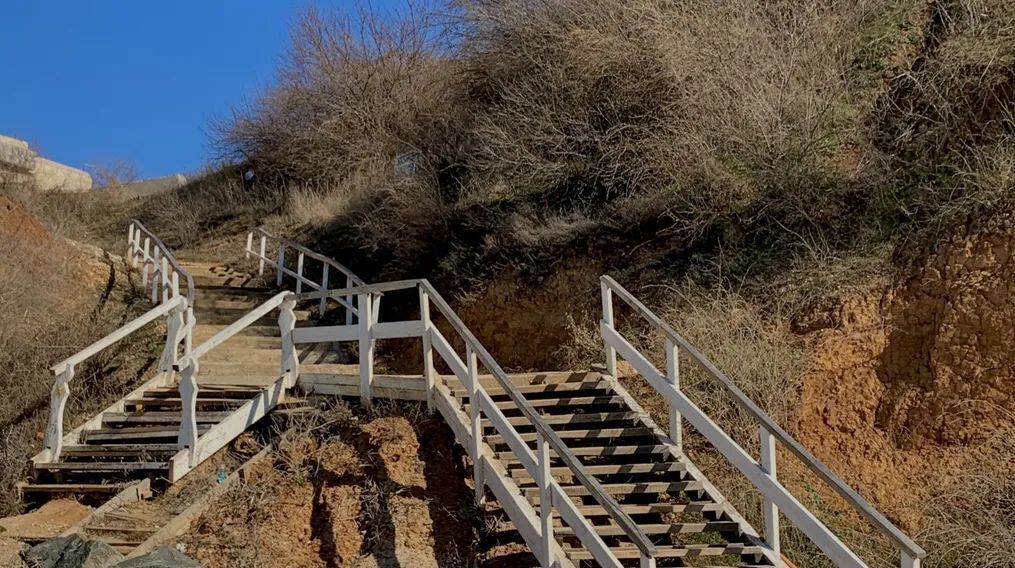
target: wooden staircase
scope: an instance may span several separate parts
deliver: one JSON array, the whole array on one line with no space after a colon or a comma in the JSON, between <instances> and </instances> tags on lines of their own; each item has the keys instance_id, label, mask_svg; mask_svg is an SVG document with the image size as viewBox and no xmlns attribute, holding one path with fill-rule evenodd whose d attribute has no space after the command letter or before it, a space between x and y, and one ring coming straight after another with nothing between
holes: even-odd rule
<instances>
[{"instance_id":1,"label":"wooden staircase","mask_svg":"<svg viewBox=\"0 0 1015 568\"><path fill-rule=\"evenodd\" d=\"M757 535L687 459L675 451L671 441L614 379L597 371L513 374L509 376L516 387L564 441L573 453L657 547L656 560L658 566L684 566L689 558L700 558L710 566L773 566L765 557ZM573 476L571 471L552 450L550 472L614 553L626 565L639 565L639 552L607 512ZM488 419L482 419L485 440L533 509L539 510L540 490L532 476L525 470L506 442L494 432ZM536 430L492 376L479 376L484 388L530 447L536 450ZM595 565L589 552L580 544L572 528L563 525L559 518L554 521L556 541L575 565ZM441 381L465 417L470 414L470 401L466 387L450 376L441 376Z\"/></svg>"},{"instance_id":2,"label":"wooden staircase","mask_svg":"<svg viewBox=\"0 0 1015 568\"><path fill-rule=\"evenodd\" d=\"M31 482L21 486L22 493L116 493L133 480L144 478L174 480L194 466L180 464L186 458L178 443L182 405L179 389L170 376L169 381L155 378L91 419L76 434L76 443L64 445L57 461L34 460ZM277 319L264 317L204 356L198 377L197 410L197 433L202 436L231 419L243 418L259 400L281 403L285 399L276 395L280 373L279 366L281 341ZM183 267L193 276L196 323L193 334L195 344L204 341L270 297L273 291L253 285L250 277L212 263L184 262ZM309 349L302 354L309 361L322 362L331 361L335 354ZM304 321L309 313L304 311L295 314ZM271 409L262 409L261 416Z\"/></svg>"}]
</instances>

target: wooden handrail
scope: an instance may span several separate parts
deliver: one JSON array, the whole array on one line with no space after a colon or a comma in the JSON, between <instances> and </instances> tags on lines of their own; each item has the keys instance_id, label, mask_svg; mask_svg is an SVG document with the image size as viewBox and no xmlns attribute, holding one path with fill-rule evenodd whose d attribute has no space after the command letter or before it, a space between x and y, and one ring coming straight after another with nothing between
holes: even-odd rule
<instances>
[{"instance_id":1,"label":"wooden handrail","mask_svg":"<svg viewBox=\"0 0 1015 568\"><path fill-rule=\"evenodd\" d=\"M629 515L625 513L615 499L606 492L598 481L585 468L559 436L543 419L516 387L501 367L432 285L424 278L417 282L433 303L495 378L523 415L530 421L537 431L555 451L560 459L571 471L576 479L588 490L590 495L601 505L643 555L650 558L656 554L656 547Z\"/></svg>"},{"instance_id":2,"label":"wooden handrail","mask_svg":"<svg viewBox=\"0 0 1015 568\"><path fill-rule=\"evenodd\" d=\"M131 223L136 229L149 238L162 253L162 257L166 258L175 271L183 276L186 282L187 288L187 298L190 305L194 305L195 290L193 278L188 271L183 268L175 257L170 248L165 245L155 234L148 229L138 220L132 218Z\"/></svg>"},{"instance_id":3,"label":"wooden handrail","mask_svg":"<svg viewBox=\"0 0 1015 568\"><path fill-rule=\"evenodd\" d=\"M181 358L175 368L177 370L187 367L191 361L198 359L219 345L235 335L265 315L277 308L288 298L295 295L290 292L280 292L244 315L243 317L220 331L193 349L190 353Z\"/></svg>"},{"instance_id":4,"label":"wooden handrail","mask_svg":"<svg viewBox=\"0 0 1015 568\"><path fill-rule=\"evenodd\" d=\"M135 331L178 308L186 309L188 305L187 300L182 296L178 296L165 303L159 305L64 360L52 366L51 370L55 373L60 374L69 366L76 366L103 350L122 340Z\"/></svg>"},{"instance_id":5,"label":"wooden handrail","mask_svg":"<svg viewBox=\"0 0 1015 568\"><path fill-rule=\"evenodd\" d=\"M306 256L331 266L338 270L351 279L354 284L361 285L367 284L348 268L331 258L311 250L297 242L272 234L262 225L250 229L249 233L258 233L269 239L302 253ZM247 251L256 255L257 253L253 251Z\"/></svg>"},{"instance_id":6,"label":"wooden handrail","mask_svg":"<svg viewBox=\"0 0 1015 568\"><path fill-rule=\"evenodd\" d=\"M749 414L768 433L785 446L813 472L830 486L857 511L901 550L914 558L925 558L926 552L895 525L791 436L758 406L724 373L704 355L675 330L611 277L603 275L601 282L682 350L704 369L712 380L730 394L736 404Z\"/></svg>"}]
</instances>

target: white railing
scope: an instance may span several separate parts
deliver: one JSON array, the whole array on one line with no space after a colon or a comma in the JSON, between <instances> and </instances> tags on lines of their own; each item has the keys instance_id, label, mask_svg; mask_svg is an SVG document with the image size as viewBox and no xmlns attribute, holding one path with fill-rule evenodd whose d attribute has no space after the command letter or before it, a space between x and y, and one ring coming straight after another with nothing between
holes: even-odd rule
<instances>
[{"instance_id":1,"label":"white railing","mask_svg":"<svg viewBox=\"0 0 1015 568\"><path fill-rule=\"evenodd\" d=\"M423 375L426 385L428 406L442 413L473 460L477 503L483 503L487 486L492 490L543 567L554 566L563 553L554 538L552 518L558 515L601 566L620 567L620 562L550 472L550 449L569 468L571 476L583 485L639 550L642 568L654 567L656 548L644 533L603 488L518 390L509 377L427 280L409 280L343 289L313 292L290 296L295 302L355 296L364 315L356 325L306 327L293 330L291 344L350 341L359 341L359 391L362 404L369 407L372 396L374 343L378 339L421 337L423 345ZM506 477L494 462L482 421L484 417L513 452L539 489L540 499L538 512L508 488ZM441 358L456 378L467 390L470 401L467 427L455 430L456 410L440 404L435 383L434 352ZM532 450L517 429L498 407L479 379L478 367L482 363L536 431L536 451ZM384 292L418 289L420 320L379 322L373 304ZM443 316L465 346L465 358L461 357L432 321L431 306Z\"/></svg>"},{"instance_id":2,"label":"white railing","mask_svg":"<svg viewBox=\"0 0 1015 568\"><path fill-rule=\"evenodd\" d=\"M65 407L70 394L70 384L79 366L100 352L126 338L136 331L164 317L166 321L167 336L159 364L159 377L167 377L178 360L181 347L185 355L191 348L194 323L193 308L193 281L189 274L181 268L171 251L153 234L135 219L128 227L128 257L136 268L140 260L143 264L143 286L151 285L152 301L156 307L52 367L55 377L51 393L51 403L44 443L44 450L33 461L58 461L65 441L64 428ZM180 294L179 282L182 274L189 293L185 296ZM149 266L152 274L149 280Z\"/></svg>"},{"instance_id":3,"label":"white railing","mask_svg":"<svg viewBox=\"0 0 1015 568\"><path fill-rule=\"evenodd\" d=\"M606 350L607 373L615 377L618 355L630 363L669 404L670 436L679 450L682 443L682 421L686 421L707 440L761 492L763 499L764 536L767 544L778 556L780 550L779 511L783 514L839 567L859 568L868 566L823 523L797 499L777 480L776 443L780 443L834 490L853 508L889 539L900 552L902 568L918 568L926 552L787 433L737 387L734 382L685 339L612 278L603 275L601 282L603 317L600 327ZM756 460L680 390L679 373L680 355L684 355L703 369L708 377L727 392L738 405L759 424L760 459ZM666 337L666 373L661 372L639 351L616 330L613 297L618 297Z\"/></svg>"},{"instance_id":4,"label":"white railing","mask_svg":"<svg viewBox=\"0 0 1015 568\"><path fill-rule=\"evenodd\" d=\"M292 332L295 327L296 317L293 310L295 303L290 292L282 292L269 299L214 335L182 357L173 367L180 377L179 386L181 401L181 424L178 439L178 448L189 451L189 466L194 467L199 462L198 449L200 441L197 424L197 398L199 390L197 379L201 357L276 309L280 309L279 322L282 345L280 360L280 376L283 390L293 387L298 376L298 360L292 339ZM266 409L260 407L259 411L263 413Z\"/></svg>"},{"instance_id":5,"label":"white railing","mask_svg":"<svg viewBox=\"0 0 1015 568\"><path fill-rule=\"evenodd\" d=\"M171 371L178 358L180 347L189 343L192 327L184 324L184 316L190 305L184 296L177 296L156 307L70 357L58 363L51 368L55 375L55 379L51 394L51 405L44 445L45 449L41 461L58 461L65 438L63 429L65 406L70 394L70 383L74 376L77 367L100 352L126 338L136 331L164 317L167 321L167 334L166 341L159 363L159 374L163 375Z\"/></svg>"},{"instance_id":6,"label":"white railing","mask_svg":"<svg viewBox=\"0 0 1015 568\"><path fill-rule=\"evenodd\" d=\"M270 234L262 225L249 230L246 239L245 258L256 258L258 262L258 274L263 275L266 266L275 270L277 287L282 288L285 276L291 276L295 281L295 293L303 293L304 286L317 291L340 287L349 288L366 284L349 269L331 258L311 250L293 241ZM353 323L354 317L358 312L352 295L348 297L334 297L335 301L345 308L345 320L347 324ZM316 281L308 276L305 264L308 258L321 264L320 281ZM287 249L297 253L296 271L287 268L285 264ZM324 314L327 298L321 297L319 304L319 314ZM254 250L255 238L258 238L258 249ZM275 252L269 256L271 249Z\"/></svg>"}]
</instances>

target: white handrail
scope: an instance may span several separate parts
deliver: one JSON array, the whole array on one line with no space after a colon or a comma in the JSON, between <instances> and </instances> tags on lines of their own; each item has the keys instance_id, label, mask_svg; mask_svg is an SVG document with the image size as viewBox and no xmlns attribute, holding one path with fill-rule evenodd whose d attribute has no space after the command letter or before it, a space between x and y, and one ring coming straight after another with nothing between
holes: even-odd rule
<instances>
[{"instance_id":1,"label":"white handrail","mask_svg":"<svg viewBox=\"0 0 1015 568\"><path fill-rule=\"evenodd\" d=\"M680 420L686 420L755 485L764 496L763 513L765 524L765 537L769 547L779 554L779 509L839 567L866 567L865 563L781 484L776 477L776 441L780 442L842 497L901 551L901 568L918 568L926 552L786 432L737 387L735 383L698 350L629 292L608 275L601 278L603 314L600 330L606 347L608 372L616 377L616 359L618 355L628 361L669 402L671 417L671 435L677 443L680 437ZM727 391L736 403L758 422L761 447L760 461L753 458L680 390L678 356L683 353L705 370L708 376ZM667 373L663 374L615 329L612 300L615 294L667 337Z\"/></svg>"},{"instance_id":2,"label":"white handrail","mask_svg":"<svg viewBox=\"0 0 1015 568\"><path fill-rule=\"evenodd\" d=\"M152 267L151 279L153 302L164 301L169 298L179 295L179 278L182 274L187 288L187 298L192 308L194 301L195 288L192 276L179 263L170 249L154 234L136 219L130 222L128 229L128 247L127 256L135 267L140 259L142 266L142 282L146 287L149 281L149 263ZM160 286L156 288L156 279L160 280Z\"/></svg>"},{"instance_id":3,"label":"white handrail","mask_svg":"<svg viewBox=\"0 0 1015 568\"><path fill-rule=\"evenodd\" d=\"M181 344L188 344L192 328L183 324L183 316L190 306L184 296L178 296L154 308L68 358L50 368L55 374L55 379L51 394L51 404L45 437L46 461L56 461L60 456L64 439L63 428L65 409L70 392L70 383L75 374L75 367L109 347L124 339L136 331L162 317L167 317L167 337L159 368L162 373L169 372L178 355Z\"/></svg>"},{"instance_id":4,"label":"white handrail","mask_svg":"<svg viewBox=\"0 0 1015 568\"><path fill-rule=\"evenodd\" d=\"M297 242L271 234L265 227L259 226L248 231L244 253L246 258L256 258L258 262L258 273L263 276L266 265L276 271L276 286L281 287L285 276L290 276L295 279L297 293L301 293L304 286L320 291L328 290L330 285L336 280L331 273L332 268L345 277L344 287L350 288L367 284L348 268L331 258L311 250ZM353 323L353 316L358 314L351 295L347 297L334 297L336 301L346 309L345 319L348 324ZM307 277L305 273L305 261L306 257L321 263L321 278L319 282ZM297 269L293 271L285 266L285 256L288 248L297 253ZM323 314L326 308L326 298L320 297L319 313ZM267 243L273 242L276 250L275 255L269 257ZM259 237L259 248L254 250L254 241L255 235Z\"/></svg>"},{"instance_id":5,"label":"white handrail","mask_svg":"<svg viewBox=\"0 0 1015 568\"><path fill-rule=\"evenodd\" d=\"M474 463L476 500L481 503L485 486L497 489L485 477L482 445L486 436L480 423L484 416L513 452L540 489L539 523L531 526L528 534L537 536L539 542L529 543L541 564L548 567L553 565L556 544L551 521L554 511L573 529L575 535L602 566L620 567L621 563L549 472L548 452L552 448L577 481L587 488L591 496L595 498L639 550L643 567L654 567L655 545L573 454L567 446L518 390L504 371L432 285L425 279L383 283L358 287L298 294L290 297L294 302L356 294L367 317L362 317L355 333L344 333L353 326L332 327L329 335L305 335L305 341L360 341L360 396L364 405L370 405L372 377L372 342L378 335L374 330L386 324L377 322L376 311L369 308L373 299L381 293L418 287L422 327L405 327L416 331L398 337L421 337L423 341L423 374L426 381L428 406L434 408L435 387L433 361L434 351L447 364L456 378L469 391L471 436L468 451ZM477 370L479 362L491 373L536 430L537 446L535 454L481 384ZM430 319L431 305L444 316L467 347L464 361ZM521 524L525 519L512 519Z\"/></svg>"}]
</instances>

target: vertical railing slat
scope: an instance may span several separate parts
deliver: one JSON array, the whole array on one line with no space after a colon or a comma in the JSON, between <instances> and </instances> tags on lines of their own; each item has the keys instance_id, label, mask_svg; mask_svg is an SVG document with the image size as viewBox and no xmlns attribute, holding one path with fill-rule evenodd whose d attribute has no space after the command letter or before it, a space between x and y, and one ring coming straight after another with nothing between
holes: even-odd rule
<instances>
[{"instance_id":1,"label":"vertical railing slat","mask_svg":"<svg viewBox=\"0 0 1015 568\"><path fill-rule=\"evenodd\" d=\"M427 394L427 405L429 413L433 413L435 400L435 375L431 332L430 305L429 296L424 288L420 285L419 290L419 296L421 319L423 326L422 336L423 356L423 371Z\"/></svg>"},{"instance_id":2,"label":"vertical railing slat","mask_svg":"<svg viewBox=\"0 0 1015 568\"><path fill-rule=\"evenodd\" d=\"M540 516L540 534L542 541L542 548L538 551L541 566L549 567L553 565L553 546L555 538L553 528L553 493L551 484L550 459L550 448L541 432L537 432L537 471L535 477L540 496L539 512Z\"/></svg>"},{"instance_id":3,"label":"vertical railing slat","mask_svg":"<svg viewBox=\"0 0 1015 568\"><path fill-rule=\"evenodd\" d=\"M369 408L371 404L372 393L374 342L372 336L372 322L370 306L372 299L370 293L359 294L359 351L360 397L361 403L365 408Z\"/></svg>"},{"instance_id":4,"label":"vertical railing slat","mask_svg":"<svg viewBox=\"0 0 1015 568\"><path fill-rule=\"evenodd\" d=\"M669 339L666 340L667 376L667 381L678 390L680 389L679 373L679 348ZM673 404L669 404L669 434L678 452L683 453L682 438L682 418L680 412L674 408Z\"/></svg>"},{"instance_id":5,"label":"vertical railing slat","mask_svg":"<svg viewBox=\"0 0 1015 568\"><path fill-rule=\"evenodd\" d=\"M780 554L780 541L779 512L777 506L768 498L763 496L763 514L765 538L769 545L776 554ZM777 477L776 456L776 438L766 429L762 426L759 430L760 454L760 464L762 469L774 479Z\"/></svg>"},{"instance_id":6,"label":"vertical railing slat","mask_svg":"<svg viewBox=\"0 0 1015 568\"><path fill-rule=\"evenodd\" d=\"M471 345L466 344L466 355L470 397L471 442L470 455L473 461L474 470L475 498L477 505L482 505L485 501L485 476L482 454L483 435L481 403L479 399L480 383L478 372L478 361L477 356Z\"/></svg>"},{"instance_id":7,"label":"vertical railing slat","mask_svg":"<svg viewBox=\"0 0 1015 568\"><path fill-rule=\"evenodd\" d=\"M614 327L614 315L612 299L612 291L604 282L601 286L603 323L609 327ZM606 364L607 374L614 378L617 378L617 354L615 349L609 344L604 342L605 346Z\"/></svg>"}]
</instances>

